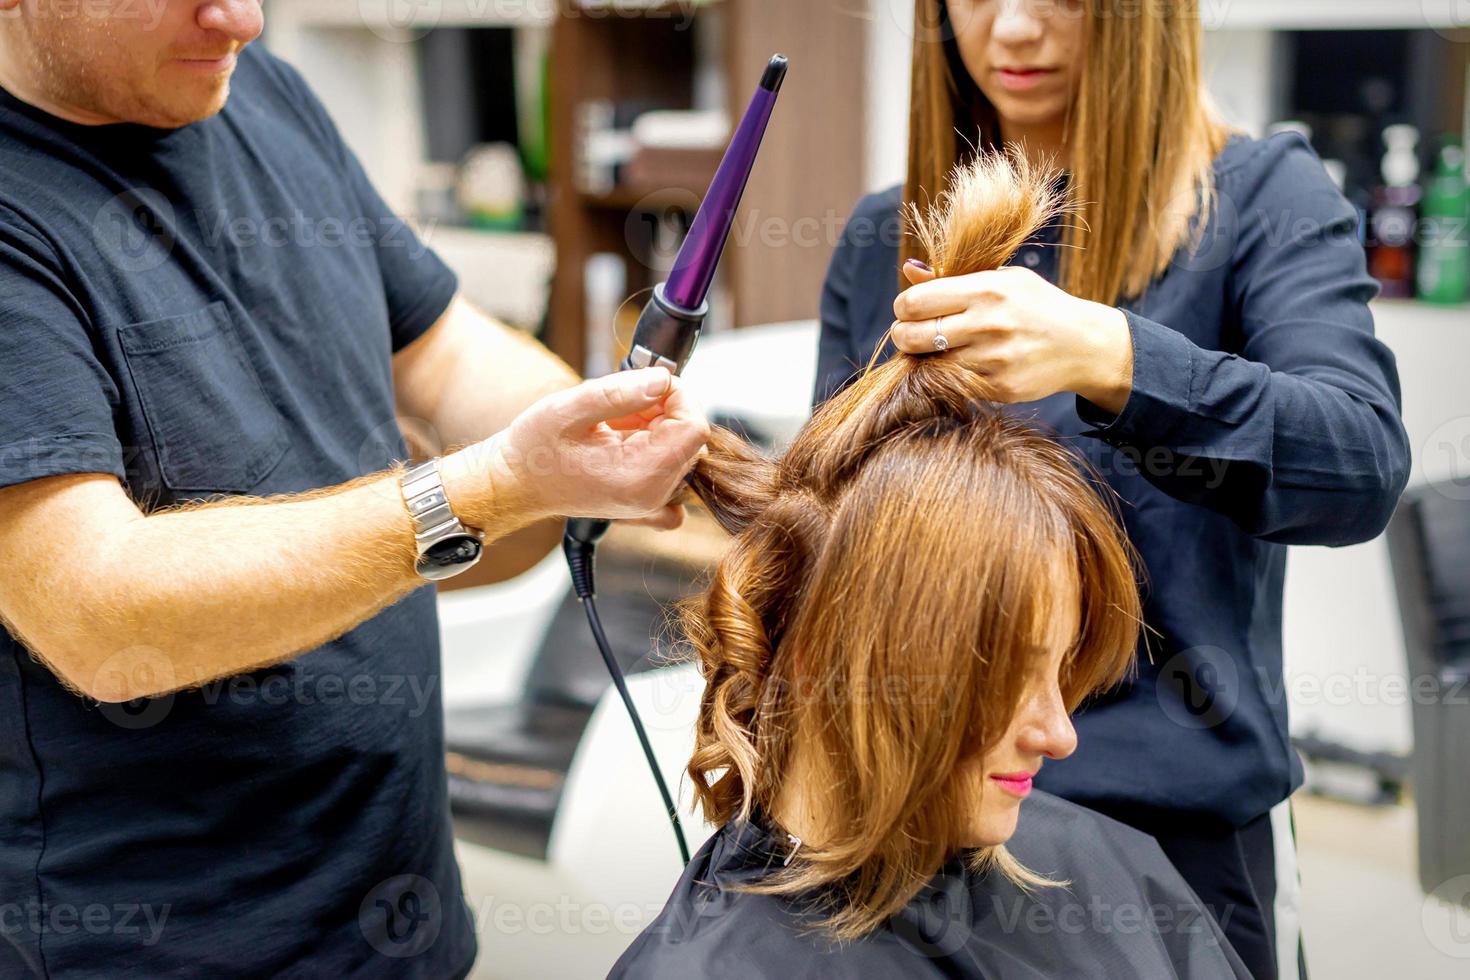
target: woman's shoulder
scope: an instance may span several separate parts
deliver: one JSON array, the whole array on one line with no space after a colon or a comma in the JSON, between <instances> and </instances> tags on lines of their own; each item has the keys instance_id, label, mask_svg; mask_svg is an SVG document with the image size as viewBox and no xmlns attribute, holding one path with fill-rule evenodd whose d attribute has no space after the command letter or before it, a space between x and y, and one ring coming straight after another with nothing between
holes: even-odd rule
<instances>
[{"instance_id":1,"label":"woman's shoulder","mask_svg":"<svg viewBox=\"0 0 1470 980\"><path fill-rule=\"evenodd\" d=\"M1295 131L1284 131L1262 138L1233 134L1216 157L1213 167L1218 189L1237 196L1248 193L1254 196L1278 197L1284 200L1303 193L1324 191L1340 195L1320 158L1305 137Z\"/></svg>"},{"instance_id":2,"label":"woman's shoulder","mask_svg":"<svg viewBox=\"0 0 1470 980\"><path fill-rule=\"evenodd\" d=\"M977 905L988 902L992 910L991 929L999 929L996 943L1005 941L1007 924L1023 914L1039 933L1060 935L1051 956L1132 964L1133 968L1108 971L1108 975L1166 975L1171 968L1176 976L1195 978L1242 978L1248 975L1210 910L1201 902L1152 836L1077 804L1038 791L1025 802L1017 830L1006 848L1027 869L1058 883L1020 890L993 876L982 882L983 894L976 893ZM1146 970L1136 969L1142 963L1153 964Z\"/></svg>"},{"instance_id":3,"label":"woman's shoulder","mask_svg":"<svg viewBox=\"0 0 1470 980\"><path fill-rule=\"evenodd\" d=\"M776 980L794 975L833 980L850 976L851 959L811 929L796 905L780 897L743 890L781 868L791 846L758 824L731 821L714 834L693 857L661 913L631 944L609 973L609 980L683 980L688 977Z\"/></svg>"},{"instance_id":4,"label":"woman's shoulder","mask_svg":"<svg viewBox=\"0 0 1470 980\"><path fill-rule=\"evenodd\" d=\"M903 189L900 184L889 188L866 194L855 205L843 230L841 246L868 251L879 248L896 252L900 244L902 231L901 212Z\"/></svg>"},{"instance_id":5,"label":"woman's shoulder","mask_svg":"<svg viewBox=\"0 0 1470 980\"><path fill-rule=\"evenodd\" d=\"M866 194L857 202L850 219L862 218L880 220L897 215L903 198L903 185L893 185L893 186Z\"/></svg>"}]
</instances>

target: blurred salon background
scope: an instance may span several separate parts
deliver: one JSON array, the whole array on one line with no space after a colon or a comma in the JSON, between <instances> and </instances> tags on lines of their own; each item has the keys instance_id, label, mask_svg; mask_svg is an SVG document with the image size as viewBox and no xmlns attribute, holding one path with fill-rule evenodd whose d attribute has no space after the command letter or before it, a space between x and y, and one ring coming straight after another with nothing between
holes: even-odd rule
<instances>
[{"instance_id":1,"label":"blurred salon background","mask_svg":"<svg viewBox=\"0 0 1470 980\"><path fill-rule=\"evenodd\" d=\"M383 195L459 273L466 295L494 314L539 336L580 371L600 375L619 360L646 291L666 270L769 53L783 51L793 64L719 277L707 336L688 374L714 416L775 447L804 420L811 394L819 291L831 252L856 199L904 179L912 0L730 0L602 3L595 0L266 0L267 45L297 66L320 94ZM1357 547L1293 549L1287 569L1285 689L1308 784L1295 798L1308 964L1318 977L1470 977L1470 498L1470 196L1463 167L1470 133L1470 5L1458 0L1202 0L1209 86L1226 117L1255 136L1287 127L1304 133L1361 217L1359 232L1382 292L1374 307L1378 332L1397 356L1415 462L1409 498L1387 536ZM463 575L441 593L451 791L467 887L481 935L480 978L600 975L662 904L678 867L659 803L569 589L559 552L542 559L555 528L520 537L526 573L503 583ZM673 535L616 528L601 556L602 609L617 653L631 668L666 770L676 778L686 757L697 695L659 606L686 592L719 553L723 537L698 515ZM417 446L432 448L433 434L408 427Z\"/></svg>"}]
</instances>

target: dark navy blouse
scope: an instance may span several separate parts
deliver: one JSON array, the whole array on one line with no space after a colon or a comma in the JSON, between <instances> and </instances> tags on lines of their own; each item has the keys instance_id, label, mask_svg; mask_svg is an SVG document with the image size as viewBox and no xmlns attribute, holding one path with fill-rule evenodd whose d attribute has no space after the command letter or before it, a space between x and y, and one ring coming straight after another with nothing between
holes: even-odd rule
<instances>
[{"instance_id":1,"label":"dark navy blouse","mask_svg":"<svg viewBox=\"0 0 1470 980\"><path fill-rule=\"evenodd\" d=\"M1080 748L1070 759L1046 765L1037 779L1041 788L1135 822L1187 813L1242 825L1283 799L1302 781L1301 765L1289 743L1281 641L1283 582L1288 544L1342 545L1369 540L1382 531L1407 480L1410 461L1394 357L1375 335L1368 302L1377 293L1356 234L1358 218L1299 135L1282 134L1263 141L1234 137L1214 163L1218 200L1197 250L1180 254L1140 299L1123 304L1134 337L1133 393L1116 418L1070 393L1016 406L1084 455L1122 499L1124 524L1146 567L1145 612L1150 634L1140 647L1138 675L1127 686L1088 705L1076 718ZM844 233L824 287L816 401L823 401L848 381L886 335L898 291L899 188L861 200ZM1056 281L1058 228L1054 224L1011 260Z\"/></svg>"}]
</instances>

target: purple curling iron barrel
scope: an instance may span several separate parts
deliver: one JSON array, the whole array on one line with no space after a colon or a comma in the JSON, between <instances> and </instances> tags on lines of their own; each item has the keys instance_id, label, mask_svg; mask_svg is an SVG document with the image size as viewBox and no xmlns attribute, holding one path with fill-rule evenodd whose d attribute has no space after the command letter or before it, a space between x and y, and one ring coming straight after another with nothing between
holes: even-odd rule
<instances>
[{"instance_id":1,"label":"purple curling iron barrel","mask_svg":"<svg viewBox=\"0 0 1470 980\"><path fill-rule=\"evenodd\" d=\"M620 365L622 370L662 366L676 374L683 370L697 342L708 308L708 294L788 67L787 59L779 54L771 57L756 91L730 143L666 281L656 286L636 325L629 354ZM578 518L568 521L564 543L579 596L592 590L590 555L580 562L573 559L573 546L595 543L608 528L607 520Z\"/></svg>"},{"instance_id":2,"label":"purple curling iron barrel","mask_svg":"<svg viewBox=\"0 0 1470 980\"><path fill-rule=\"evenodd\" d=\"M735 133L666 282L657 285L636 326L629 355L620 366L625 370L661 365L676 374L681 372L693 351L708 310L708 293L787 69L787 58L777 54L770 60L751 103ZM562 543L575 591L581 602L600 653L630 719L658 789L684 865L689 863L689 851L675 804L598 615L595 602L594 565L596 544L609 527L608 520L576 518L568 520Z\"/></svg>"},{"instance_id":3,"label":"purple curling iron barrel","mask_svg":"<svg viewBox=\"0 0 1470 980\"><path fill-rule=\"evenodd\" d=\"M620 366L624 369L663 366L678 374L688 362L708 310L707 297L789 64L783 55L772 57L703 201L666 282L657 285L636 326L629 355Z\"/></svg>"}]
</instances>

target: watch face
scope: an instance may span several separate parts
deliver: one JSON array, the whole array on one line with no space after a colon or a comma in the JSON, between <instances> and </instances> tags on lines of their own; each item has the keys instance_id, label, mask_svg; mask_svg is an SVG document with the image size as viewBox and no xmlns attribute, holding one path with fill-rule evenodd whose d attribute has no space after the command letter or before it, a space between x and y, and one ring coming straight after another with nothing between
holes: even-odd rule
<instances>
[{"instance_id":1,"label":"watch face","mask_svg":"<svg viewBox=\"0 0 1470 980\"><path fill-rule=\"evenodd\" d=\"M483 545L478 538L470 533L443 538L427 548L420 556L417 563L417 569L420 575L432 581L448 578L472 566L481 556Z\"/></svg>"}]
</instances>

